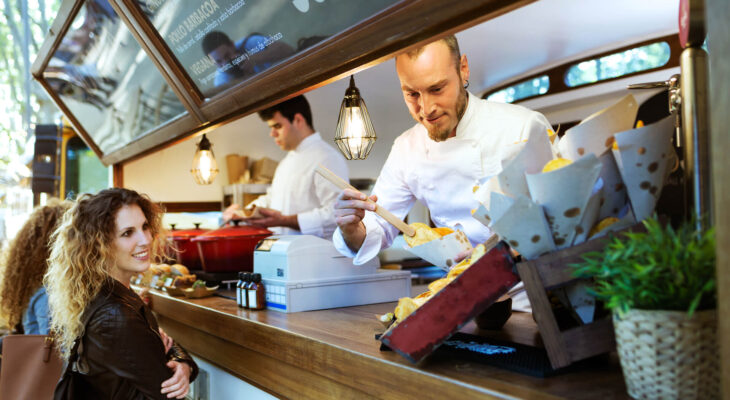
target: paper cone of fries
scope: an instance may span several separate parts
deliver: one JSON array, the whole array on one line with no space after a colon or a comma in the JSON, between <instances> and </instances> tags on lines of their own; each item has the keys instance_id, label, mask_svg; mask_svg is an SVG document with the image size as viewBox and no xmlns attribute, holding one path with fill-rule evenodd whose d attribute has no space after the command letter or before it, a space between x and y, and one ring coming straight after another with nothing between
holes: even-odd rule
<instances>
[{"instance_id":1,"label":"paper cone of fries","mask_svg":"<svg viewBox=\"0 0 730 400\"><path fill-rule=\"evenodd\" d=\"M548 135L544 132L533 130L519 152L513 157L508 160L503 160L502 165L502 170L497 176L498 182L502 192L513 197L522 196L529 196L529 192L525 178L525 174L531 174L540 172L544 165L553 158L551 144Z\"/></svg>"},{"instance_id":2,"label":"paper cone of fries","mask_svg":"<svg viewBox=\"0 0 730 400\"><path fill-rule=\"evenodd\" d=\"M555 245L542 207L524 196L518 196L511 205L500 217L493 222L491 228L500 235L501 239L506 241L524 257L528 259L536 258L542 254L555 250Z\"/></svg>"},{"instance_id":3,"label":"paper cone of fries","mask_svg":"<svg viewBox=\"0 0 730 400\"><path fill-rule=\"evenodd\" d=\"M599 219L599 213L601 205L601 201L604 197L604 187L602 179L599 177L597 182L587 204L580 223L576 229L576 235L572 244L575 245L585 242L591 229Z\"/></svg>"},{"instance_id":4,"label":"paper cone of fries","mask_svg":"<svg viewBox=\"0 0 730 400\"><path fill-rule=\"evenodd\" d=\"M603 192L598 219L603 219L609 217L617 217L626 204L627 200L627 196L626 189L616 163L613 152L609 151L598 157L602 164L602 168L600 176L603 182Z\"/></svg>"},{"instance_id":5,"label":"paper cone of fries","mask_svg":"<svg viewBox=\"0 0 730 400\"><path fill-rule=\"evenodd\" d=\"M454 260L459 254L472 249L471 244L466 235L461 229L461 225L457 225L452 233L414 247L403 246L406 250L442 269L447 270L458 262Z\"/></svg>"},{"instance_id":6,"label":"paper cone of fries","mask_svg":"<svg viewBox=\"0 0 730 400\"><path fill-rule=\"evenodd\" d=\"M669 116L655 123L639 128L614 134L618 149L614 149L613 153L621 176L626 187L628 195L636 220L640 221L651 215L662 190L668 171L674 164L676 155L672 146L671 140L674 130L673 117Z\"/></svg>"},{"instance_id":7,"label":"paper cone of fries","mask_svg":"<svg viewBox=\"0 0 730 400\"><path fill-rule=\"evenodd\" d=\"M570 246L574 239L589 200L601 170L601 163L594 154L589 154L569 165L553 171L526 176L532 200L543 207L552 233L554 242L558 249Z\"/></svg>"},{"instance_id":8,"label":"paper cone of fries","mask_svg":"<svg viewBox=\"0 0 730 400\"><path fill-rule=\"evenodd\" d=\"M558 147L563 158L569 159L574 161L585 155L592 153L599 156L612 147L615 133L624 131L632 128L637 114L638 104L632 95L627 95L616 103L586 118L579 124L567 130L565 134L559 141Z\"/></svg>"}]
</instances>

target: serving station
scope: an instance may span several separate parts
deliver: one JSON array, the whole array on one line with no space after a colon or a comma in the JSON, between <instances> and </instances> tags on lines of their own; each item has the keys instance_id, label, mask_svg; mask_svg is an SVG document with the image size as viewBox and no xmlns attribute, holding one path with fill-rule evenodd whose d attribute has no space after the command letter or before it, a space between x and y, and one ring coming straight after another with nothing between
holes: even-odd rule
<instances>
[{"instance_id":1,"label":"serving station","mask_svg":"<svg viewBox=\"0 0 730 400\"><path fill-rule=\"evenodd\" d=\"M171 297L162 292L152 290L151 306L164 330L196 355L248 383L281 398L458 398L481 399L506 398L538 398L619 399L628 398L618 362L615 354L587 363L583 363L565 373L546 378L539 378L495 367L437 351L415 366L393 351L380 351L380 342L374 339L384 329L374 316L393 310L395 302L295 313L283 313L269 310L253 311L238 308L234 301L217 296L194 300ZM515 313L501 331L480 331L473 322L464 326L459 332L482 335L539 347L541 342L537 326L528 313ZM413 287L413 294L424 288Z\"/></svg>"}]
</instances>

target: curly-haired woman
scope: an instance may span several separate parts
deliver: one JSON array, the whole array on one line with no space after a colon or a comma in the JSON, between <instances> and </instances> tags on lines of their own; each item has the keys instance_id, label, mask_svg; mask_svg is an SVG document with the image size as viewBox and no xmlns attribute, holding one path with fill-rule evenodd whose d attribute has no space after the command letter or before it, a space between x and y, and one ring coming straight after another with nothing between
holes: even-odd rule
<instances>
[{"instance_id":1,"label":"curly-haired woman","mask_svg":"<svg viewBox=\"0 0 730 400\"><path fill-rule=\"evenodd\" d=\"M47 261L50 251L50 237L60 221L62 216L71 206L71 202L51 198L46 205L37 207L32 213L10 244L4 258L0 288L0 311L9 327L15 328L22 323L22 332L26 334L49 334L49 312L46 291L42 284L43 277L48 267Z\"/></svg>"},{"instance_id":2,"label":"curly-haired woman","mask_svg":"<svg viewBox=\"0 0 730 400\"><path fill-rule=\"evenodd\" d=\"M66 213L61 224L55 233L49 267L44 280L47 289L52 316L52 329L57 332L64 356L74 362L73 375L73 399L146 399L183 398L189 389L189 382L195 378L197 367L189 355L160 330L154 317L139 297L129 286L131 277L148 269L151 261L162 259L166 234L161 226L162 210L148 198L128 189L114 188L100 191L97 195L80 195L72 209ZM76 339L80 340L77 353L72 355Z\"/></svg>"}]
</instances>

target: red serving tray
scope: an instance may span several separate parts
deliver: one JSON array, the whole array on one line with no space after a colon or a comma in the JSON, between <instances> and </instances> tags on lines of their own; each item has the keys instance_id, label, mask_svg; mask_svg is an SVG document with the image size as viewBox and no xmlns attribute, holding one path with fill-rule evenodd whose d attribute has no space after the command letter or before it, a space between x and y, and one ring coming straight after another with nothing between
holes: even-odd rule
<instances>
[{"instance_id":1,"label":"red serving tray","mask_svg":"<svg viewBox=\"0 0 730 400\"><path fill-rule=\"evenodd\" d=\"M501 242L405 319L385 332L380 339L383 343L413 363L419 362L434 351L442 343L478 314L485 310L521 280L515 270L515 263L506 245Z\"/></svg>"}]
</instances>

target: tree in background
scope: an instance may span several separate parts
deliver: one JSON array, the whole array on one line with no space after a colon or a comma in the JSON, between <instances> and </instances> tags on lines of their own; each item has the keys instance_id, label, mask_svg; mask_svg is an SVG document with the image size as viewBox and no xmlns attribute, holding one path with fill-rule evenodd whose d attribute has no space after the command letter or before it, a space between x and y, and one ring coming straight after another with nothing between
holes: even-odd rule
<instances>
[{"instance_id":1,"label":"tree in background","mask_svg":"<svg viewBox=\"0 0 730 400\"><path fill-rule=\"evenodd\" d=\"M2 14L0 14L0 186L14 180L10 165L11 161L16 161L28 146L31 136L29 132L32 123L52 123L55 115L58 111L37 82L33 81L30 70L33 61L60 6L61 0L2 0Z\"/></svg>"}]
</instances>

